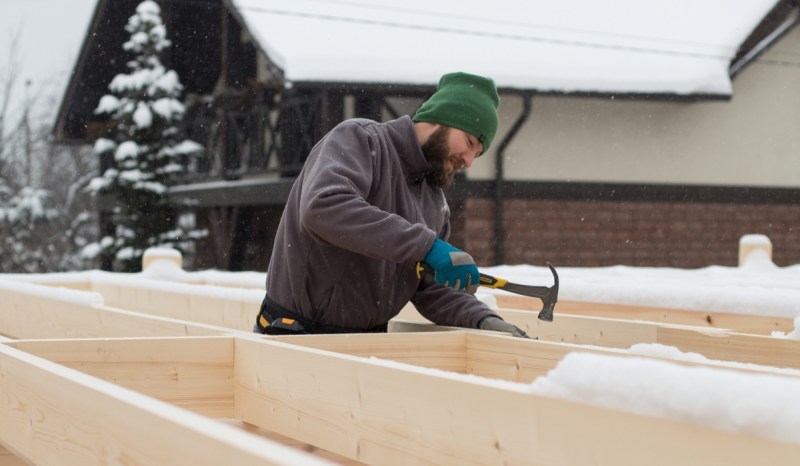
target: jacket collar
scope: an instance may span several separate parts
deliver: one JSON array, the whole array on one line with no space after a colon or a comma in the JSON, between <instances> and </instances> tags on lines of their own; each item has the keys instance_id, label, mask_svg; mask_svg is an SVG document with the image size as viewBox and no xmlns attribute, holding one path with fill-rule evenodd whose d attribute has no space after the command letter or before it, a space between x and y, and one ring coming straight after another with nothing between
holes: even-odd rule
<instances>
[{"instance_id":1,"label":"jacket collar","mask_svg":"<svg viewBox=\"0 0 800 466\"><path fill-rule=\"evenodd\" d=\"M410 117L406 115L386 123L391 130L389 133L395 147L398 148L398 155L400 159L406 179L411 184L417 184L423 181L428 167L428 163L421 149L421 145L417 137L416 131L413 122Z\"/></svg>"}]
</instances>

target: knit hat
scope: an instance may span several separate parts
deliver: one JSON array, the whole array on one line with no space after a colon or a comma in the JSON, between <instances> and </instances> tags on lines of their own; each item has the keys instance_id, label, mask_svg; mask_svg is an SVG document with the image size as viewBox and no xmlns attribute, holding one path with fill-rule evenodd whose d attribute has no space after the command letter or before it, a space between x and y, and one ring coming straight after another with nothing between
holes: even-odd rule
<instances>
[{"instance_id":1,"label":"knit hat","mask_svg":"<svg viewBox=\"0 0 800 466\"><path fill-rule=\"evenodd\" d=\"M420 107L412 118L413 122L426 122L440 124L462 130L475 136L483 145L483 153L487 151L496 133L498 124L497 108L499 104L499 97L493 80L485 77L459 72L443 75L438 84L437 91Z\"/></svg>"}]
</instances>

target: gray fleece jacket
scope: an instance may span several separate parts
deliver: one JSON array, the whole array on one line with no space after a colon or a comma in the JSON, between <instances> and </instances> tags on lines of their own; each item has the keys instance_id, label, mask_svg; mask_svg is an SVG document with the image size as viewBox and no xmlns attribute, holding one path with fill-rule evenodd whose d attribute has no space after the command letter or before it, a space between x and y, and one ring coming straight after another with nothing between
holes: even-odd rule
<instances>
[{"instance_id":1,"label":"gray fleece jacket","mask_svg":"<svg viewBox=\"0 0 800 466\"><path fill-rule=\"evenodd\" d=\"M426 256L436 237L448 239L450 212L442 190L427 183L423 175L426 164L411 118L406 116L384 123L361 119L348 120L335 127L313 149L291 191L277 232L266 283L267 295L276 302L302 316L326 325L363 329L385 324L411 300L425 317L437 324L475 328L483 317L496 314L473 296L438 284L422 285L416 275L415 264Z\"/></svg>"}]
</instances>

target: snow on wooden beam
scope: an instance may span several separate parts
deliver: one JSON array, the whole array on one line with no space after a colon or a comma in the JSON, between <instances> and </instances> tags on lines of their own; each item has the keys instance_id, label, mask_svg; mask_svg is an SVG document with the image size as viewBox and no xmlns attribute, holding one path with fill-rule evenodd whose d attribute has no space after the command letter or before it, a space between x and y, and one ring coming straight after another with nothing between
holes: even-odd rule
<instances>
[{"instance_id":1,"label":"snow on wooden beam","mask_svg":"<svg viewBox=\"0 0 800 466\"><path fill-rule=\"evenodd\" d=\"M559 300L556 309L556 314L584 315L588 316L650 321L674 324L728 329L741 333L747 333L769 335L774 331L789 332L794 328L793 319L781 317L717 312L687 310L631 305ZM499 308L513 310L531 310L538 311L541 307L541 300L519 296L499 294L493 295Z\"/></svg>"},{"instance_id":2,"label":"snow on wooden beam","mask_svg":"<svg viewBox=\"0 0 800 466\"><path fill-rule=\"evenodd\" d=\"M93 339L65 340L22 340L8 344L26 352L152 397L210 417L233 417L233 337L182 337L176 338Z\"/></svg>"},{"instance_id":3,"label":"snow on wooden beam","mask_svg":"<svg viewBox=\"0 0 800 466\"><path fill-rule=\"evenodd\" d=\"M235 412L238 419L366 463L509 464L559 464L672 465L677 464L746 465L756 458L765 464L790 464L800 453L800 446L721 431L697 425L630 414L582 404L538 396L525 390L525 386L448 373L297 346L279 341L237 338L235 342Z\"/></svg>"},{"instance_id":4,"label":"snow on wooden beam","mask_svg":"<svg viewBox=\"0 0 800 466\"><path fill-rule=\"evenodd\" d=\"M318 459L282 445L253 436L212 420L5 345L0 345L0 443L20 458L34 464L82 465L95 464L141 464L208 465L233 464L264 465L327 464Z\"/></svg>"}]
</instances>

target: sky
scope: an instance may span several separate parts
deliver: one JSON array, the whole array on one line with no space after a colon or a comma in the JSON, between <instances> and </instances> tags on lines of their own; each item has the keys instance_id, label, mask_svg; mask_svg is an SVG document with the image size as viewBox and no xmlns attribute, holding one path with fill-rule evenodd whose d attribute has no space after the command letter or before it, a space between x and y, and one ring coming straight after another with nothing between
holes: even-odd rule
<instances>
[{"instance_id":1,"label":"sky","mask_svg":"<svg viewBox=\"0 0 800 466\"><path fill-rule=\"evenodd\" d=\"M4 74L8 69L12 45L15 35L19 34L16 57L19 63L20 74L15 103L20 104L20 98L24 96L23 83L30 80L31 91L37 93L44 92L57 94L59 100L76 60L97 0L0 0L0 70Z\"/></svg>"}]
</instances>

